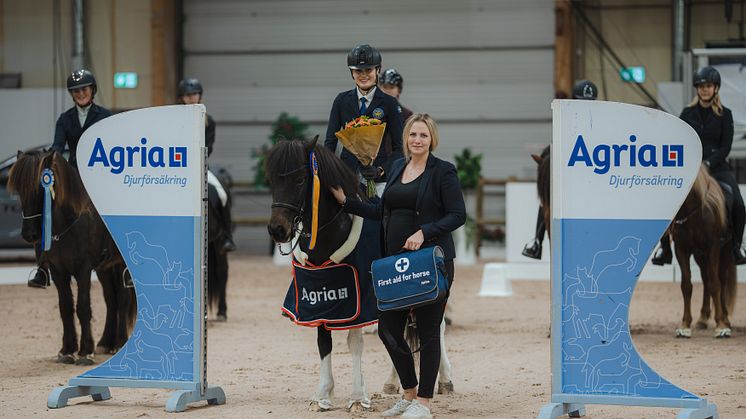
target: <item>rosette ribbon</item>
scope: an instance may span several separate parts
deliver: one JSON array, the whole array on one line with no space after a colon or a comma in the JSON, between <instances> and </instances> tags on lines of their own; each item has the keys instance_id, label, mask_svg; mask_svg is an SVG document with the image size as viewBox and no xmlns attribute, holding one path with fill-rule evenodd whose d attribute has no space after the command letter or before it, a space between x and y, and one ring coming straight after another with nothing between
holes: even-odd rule
<instances>
[{"instance_id":1,"label":"rosette ribbon","mask_svg":"<svg viewBox=\"0 0 746 419\"><path fill-rule=\"evenodd\" d=\"M43 251L47 251L51 248L52 238L52 203L54 199L54 191L53 187L54 183L54 174L51 169L45 168L42 173L41 178L41 188L42 186L44 196L42 214L42 241L41 245Z\"/></svg>"}]
</instances>

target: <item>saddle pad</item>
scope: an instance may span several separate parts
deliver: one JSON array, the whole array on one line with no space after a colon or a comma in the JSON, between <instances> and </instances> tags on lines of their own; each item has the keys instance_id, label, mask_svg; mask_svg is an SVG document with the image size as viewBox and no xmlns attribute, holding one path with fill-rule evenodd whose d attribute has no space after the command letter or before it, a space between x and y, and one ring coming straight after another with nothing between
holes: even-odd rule
<instances>
[{"instance_id":1,"label":"saddle pad","mask_svg":"<svg viewBox=\"0 0 746 419\"><path fill-rule=\"evenodd\" d=\"M351 264L334 264L330 261L320 266L304 266L293 260L293 279L288 289L282 309L296 324L311 327L349 322L357 319L361 312L360 283L357 270Z\"/></svg>"}]
</instances>

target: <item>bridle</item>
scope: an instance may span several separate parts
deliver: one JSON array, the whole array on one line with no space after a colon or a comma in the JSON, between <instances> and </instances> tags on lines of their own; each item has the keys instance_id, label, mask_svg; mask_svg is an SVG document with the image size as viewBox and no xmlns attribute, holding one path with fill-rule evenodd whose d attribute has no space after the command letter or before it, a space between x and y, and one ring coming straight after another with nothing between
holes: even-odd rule
<instances>
[{"instance_id":1,"label":"bridle","mask_svg":"<svg viewBox=\"0 0 746 419\"><path fill-rule=\"evenodd\" d=\"M287 253L283 252L282 247L277 243L278 250L282 256L286 256L292 254L299 245L302 237L308 239L311 235L303 230L300 226L302 222L305 211L306 198L303 196L299 204L283 202L273 202L270 208L282 208L292 211L295 215L291 224L291 230L290 234L291 240L291 248ZM318 228L319 233L336 220L339 215L344 211L341 205L336 214L325 224ZM285 173L278 174L278 177L286 177L308 167L304 164ZM308 176L305 176L300 189L302 190L306 188L308 181ZM297 236L296 244L292 244L292 238Z\"/></svg>"},{"instance_id":2,"label":"bridle","mask_svg":"<svg viewBox=\"0 0 746 419\"><path fill-rule=\"evenodd\" d=\"M75 220L70 223L61 233L51 236L52 240L56 242L60 241L65 234L70 231L73 226L79 221L82 215L82 214L77 216ZM43 217L43 211L32 215L25 215L21 210L22 220L28 220L36 218L40 218Z\"/></svg>"}]
</instances>

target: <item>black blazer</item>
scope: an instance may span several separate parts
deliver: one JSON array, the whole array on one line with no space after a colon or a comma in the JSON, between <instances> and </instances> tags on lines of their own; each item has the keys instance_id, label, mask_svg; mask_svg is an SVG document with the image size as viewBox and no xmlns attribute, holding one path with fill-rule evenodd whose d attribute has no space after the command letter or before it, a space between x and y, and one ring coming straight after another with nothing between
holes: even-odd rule
<instances>
[{"instance_id":1,"label":"black blazer","mask_svg":"<svg viewBox=\"0 0 746 419\"><path fill-rule=\"evenodd\" d=\"M111 111L105 108L92 103L83 126L80 125L77 108L75 105L60 115L56 123L54 139L52 149L62 153L67 145L69 152L69 156L68 160L70 164L77 168L77 162L76 153L77 145L82 134L85 130L95 123L107 117L112 115Z\"/></svg>"},{"instance_id":2,"label":"black blazer","mask_svg":"<svg viewBox=\"0 0 746 419\"><path fill-rule=\"evenodd\" d=\"M372 165L384 168L384 176L379 180L383 181L388 178L386 174L390 171L392 162L402 157L402 139L403 123L400 106L395 98L384 93L376 87L371 103L367 105L365 115L378 118L387 124L384 134L384 138L388 135L391 140L391 152L387 153L386 148L382 142L379 152ZM348 122L360 116L357 94L357 88L340 93L334 100L330 115L324 145L332 151L336 150L338 140L334 134L341 129ZM358 172L360 164L356 157L344 148L340 157L354 172Z\"/></svg>"},{"instance_id":3,"label":"black blazer","mask_svg":"<svg viewBox=\"0 0 746 419\"><path fill-rule=\"evenodd\" d=\"M723 107L723 116L719 116L710 111L707 118L703 122L699 105L693 106L684 108L680 116L681 119L689 124L698 134L702 144L703 160L708 163L711 173L715 173L731 169L726 160L731 150L734 133L734 126L732 113L730 109Z\"/></svg>"},{"instance_id":4,"label":"black blazer","mask_svg":"<svg viewBox=\"0 0 746 419\"><path fill-rule=\"evenodd\" d=\"M466 219L465 205L456 170L453 164L442 160L430 154L420 184L417 196L415 212L415 221L420 227L425 238L422 248L437 245L443 247L445 259L450 260L455 258L455 248L451 232L464 224ZM385 202L386 192L392 183L401 176L406 165L406 159L402 158L393 163L388 183L384 191L382 199L376 202L364 202L353 199L348 199L344 206L344 211L364 217L383 221L381 243L382 248L385 247L385 231L389 211Z\"/></svg>"}]
</instances>

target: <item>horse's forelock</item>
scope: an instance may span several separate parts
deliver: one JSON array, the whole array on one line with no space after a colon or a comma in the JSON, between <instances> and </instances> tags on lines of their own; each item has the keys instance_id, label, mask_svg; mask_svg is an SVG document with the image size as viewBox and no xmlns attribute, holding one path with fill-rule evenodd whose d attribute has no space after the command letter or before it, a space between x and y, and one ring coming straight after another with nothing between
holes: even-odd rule
<instances>
[{"instance_id":1,"label":"horse's forelock","mask_svg":"<svg viewBox=\"0 0 746 419\"><path fill-rule=\"evenodd\" d=\"M292 140L279 140L269 151L265 163L265 175L271 184L275 183L274 181L278 180L280 176L306 163L305 148L302 141Z\"/></svg>"},{"instance_id":2,"label":"horse's forelock","mask_svg":"<svg viewBox=\"0 0 746 419\"><path fill-rule=\"evenodd\" d=\"M23 202L34 197L33 194L37 193L41 172L41 156L40 152L34 151L35 152L19 153L17 160L13 165L9 173L8 188L10 192L18 194Z\"/></svg>"}]
</instances>

